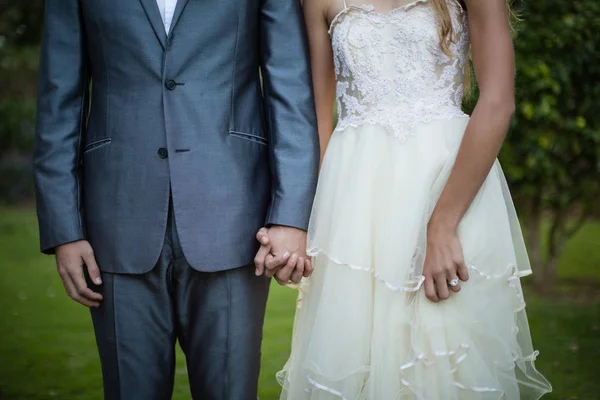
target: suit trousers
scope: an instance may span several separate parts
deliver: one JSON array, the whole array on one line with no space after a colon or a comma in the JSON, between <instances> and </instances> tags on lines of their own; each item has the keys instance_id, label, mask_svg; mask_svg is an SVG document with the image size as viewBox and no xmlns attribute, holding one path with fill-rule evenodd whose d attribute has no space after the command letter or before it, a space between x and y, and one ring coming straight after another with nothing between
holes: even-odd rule
<instances>
[{"instance_id":1,"label":"suit trousers","mask_svg":"<svg viewBox=\"0 0 600 400\"><path fill-rule=\"evenodd\" d=\"M262 333L269 283L268 278L255 276L253 266L245 266L219 272L199 272L190 266L183 255L179 241L172 206L170 206L168 226L162 252L156 266L147 274L133 275L103 273L103 285L92 287L104 296L100 307L91 311L101 362L106 400L166 400L171 398L174 384L175 360L175 345L178 340L186 357L188 374L193 400L256 400L260 362Z\"/></svg>"}]
</instances>

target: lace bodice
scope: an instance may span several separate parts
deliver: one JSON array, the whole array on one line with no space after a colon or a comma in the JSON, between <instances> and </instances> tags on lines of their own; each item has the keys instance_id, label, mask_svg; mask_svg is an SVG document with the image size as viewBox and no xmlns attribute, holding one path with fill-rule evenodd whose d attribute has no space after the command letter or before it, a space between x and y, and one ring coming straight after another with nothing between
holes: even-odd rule
<instances>
[{"instance_id":1,"label":"lace bodice","mask_svg":"<svg viewBox=\"0 0 600 400\"><path fill-rule=\"evenodd\" d=\"M433 8L428 4L428 0L418 0L386 13L377 12L373 6L349 4L333 19L330 29L337 81L337 97L339 118L336 130L368 124L382 126L402 140L413 133L417 123L439 119L466 116L461 110L464 71L469 51L469 38L465 15L460 5L454 0L447 0L451 13L455 38L450 46L451 56L446 55L440 48L439 35L439 22Z\"/></svg>"}]
</instances>

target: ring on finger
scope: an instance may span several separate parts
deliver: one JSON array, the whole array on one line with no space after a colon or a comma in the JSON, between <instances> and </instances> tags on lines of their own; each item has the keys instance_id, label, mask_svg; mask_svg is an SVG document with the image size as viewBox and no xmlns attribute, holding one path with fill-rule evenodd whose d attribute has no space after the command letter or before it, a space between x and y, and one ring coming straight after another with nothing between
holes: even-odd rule
<instances>
[{"instance_id":1,"label":"ring on finger","mask_svg":"<svg viewBox=\"0 0 600 400\"><path fill-rule=\"evenodd\" d=\"M455 278L453 279L449 281L448 280L448 284L450 287L454 287L458 286L459 282L459 279L457 278Z\"/></svg>"}]
</instances>

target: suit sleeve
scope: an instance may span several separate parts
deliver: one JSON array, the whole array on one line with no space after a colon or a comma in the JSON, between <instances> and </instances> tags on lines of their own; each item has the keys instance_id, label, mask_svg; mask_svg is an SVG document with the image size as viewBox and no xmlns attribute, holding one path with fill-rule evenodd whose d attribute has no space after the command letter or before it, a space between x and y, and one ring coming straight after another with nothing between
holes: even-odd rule
<instances>
[{"instance_id":1,"label":"suit sleeve","mask_svg":"<svg viewBox=\"0 0 600 400\"><path fill-rule=\"evenodd\" d=\"M260 25L260 44L261 70L263 81L264 108L270 135L270 155L272 179L272 198L266 221L267 225L281 225L307 229L316 187L319 159L319 151L318 134L306 34L300 0L261 0Z\"/></svg>"},{"instance_id":2,"label":"suit sleeve","mask_svg":"<svg viewBox=\"0 0 600 400\"><path fill-rule=\"evenodd\" d=\"M85 238L80 201L81 193L79 159L81 151L81 145L87 114L90 81L82 17L79 0L46 0L43 36L41 48L38 87L36 133L34 155L34 173L36 188L36 197L40 236L40 246L43 253L52 254L57 246Z\"/></svg>"}]
</instances>

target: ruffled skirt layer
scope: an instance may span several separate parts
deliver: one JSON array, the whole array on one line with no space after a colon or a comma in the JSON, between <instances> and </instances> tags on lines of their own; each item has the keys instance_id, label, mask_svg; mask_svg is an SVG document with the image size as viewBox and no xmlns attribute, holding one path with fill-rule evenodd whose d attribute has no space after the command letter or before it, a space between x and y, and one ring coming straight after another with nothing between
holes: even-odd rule
<instances>
[{"instance_id":1,"label":"ruffled skirt layer","mask_svg":"<svg viewBox=\"0 0 600 400\"><path fill-rule=\"evenodd\" d=\"M537 399L552 389L533 365L537 354L532 347L519 278L531 273L516 214L499 163L495 164L459 227L459 235L471 277L459 293L440 303L431 303L424 295L421 275L425 252L427 222L451 171L468 119L458 118L424 124L403 143L380 127L368 125L337 132L332 137L322 168L309 233L309 253L314 256L315 273L301 283L290 359L278 378L283 387L282 399L345 399L349 400L440 399Z\"/></svg>"}]
</instances>

